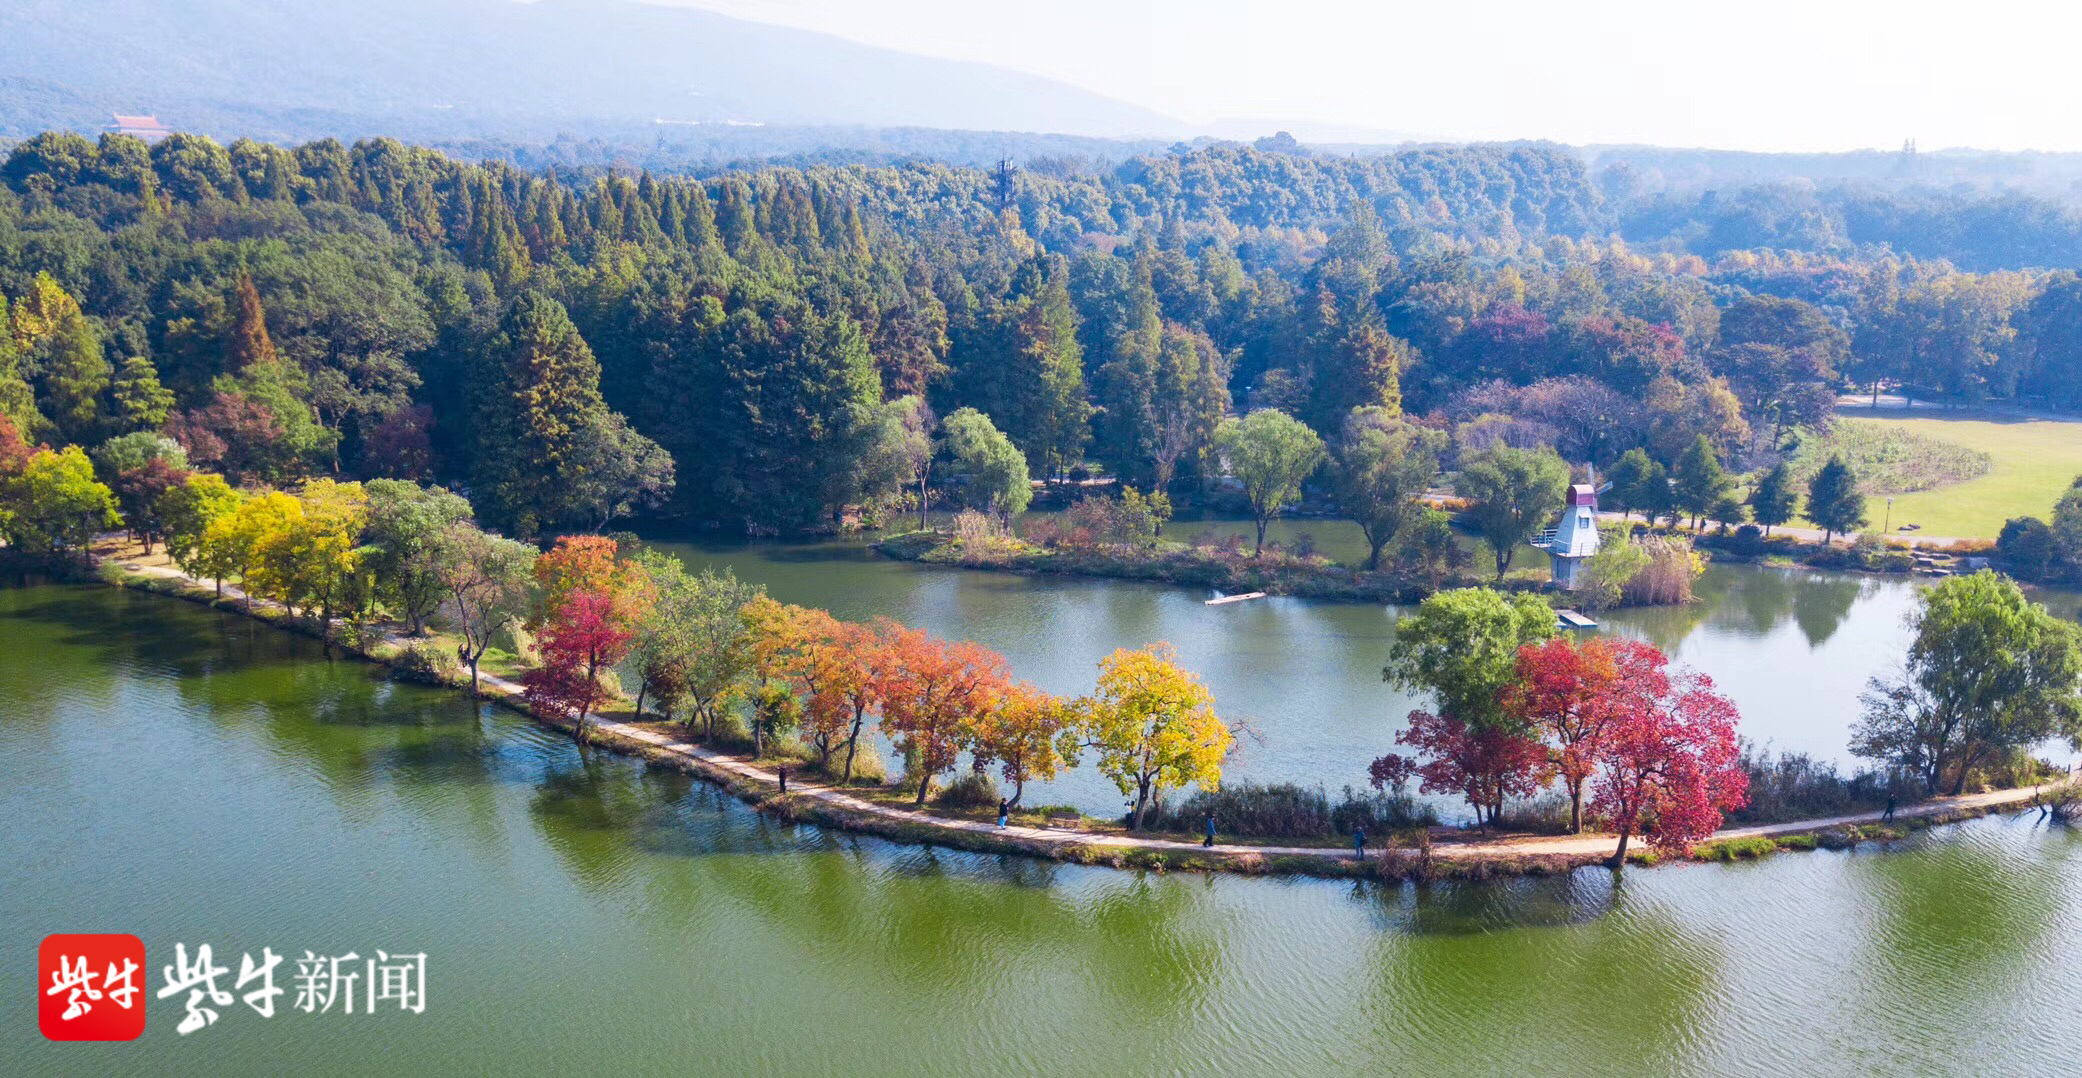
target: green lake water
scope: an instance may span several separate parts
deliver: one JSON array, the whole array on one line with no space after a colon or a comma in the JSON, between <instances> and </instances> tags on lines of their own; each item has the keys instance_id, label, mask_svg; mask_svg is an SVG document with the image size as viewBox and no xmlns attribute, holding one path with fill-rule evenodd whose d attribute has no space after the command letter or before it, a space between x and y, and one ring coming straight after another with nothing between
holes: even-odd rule
<instances>
[{"instance_id":1,"label":"green lake water","mask_svg":"<svg viewBox=\"0 0 2082 1078\"><path fill-rule=\"evenodd\" d=\"M2024 815L1942 829L1891 848L1778 856L1758 863L1429 887L1135 873L913 847L768 821L696 780L596 751L454 695L392 682L370 664L327 659L314 643L188 604L96 587L0 587L0 985L0 1073L631 1073L758 1074L2062 1073L2081 1068L2082 837ZM784 599L915 622L1004 649L1022 674L1063 692L1087 686L1093 661L1111 647L1165 638L1261 731L1237 773L1338 785L1356 781L1408 707L1377 680L1391 612L1274 600L1210 608L1180 589L965 573L884 562L849 544L682 547L691 560L728 562ZM1710 574L1698 606L1611 619L1709 671L1738 699L1758 740L1839 756L1858 684L1898 654L1910 586L1867 578L1725 569ZM177 943L210 943L235 973L239 953L427 952L427 1013L257 1015L239 1003L194 1036L176 1036L180 1001L150 999L142 1040L108 1045L47 1043L35 1030L35 945L49 932L129 932L145 940L152 992ZM1071 779L1062 796L1105 805L1111 791Z\"/></svg>"}]
</instances>

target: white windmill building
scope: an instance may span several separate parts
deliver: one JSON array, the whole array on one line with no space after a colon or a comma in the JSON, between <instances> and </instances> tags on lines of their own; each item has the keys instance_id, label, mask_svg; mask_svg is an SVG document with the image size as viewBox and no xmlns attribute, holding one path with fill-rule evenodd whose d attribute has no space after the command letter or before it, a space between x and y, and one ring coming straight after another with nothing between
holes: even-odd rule
<instances>
[{"instance_id":1,"label":"white windmill building","mask_svg":"<svg viewBox=\"0 0 2082 1078\"><path fill-rule=\"evenodd\" d=\"M1553 579L1560 588L1572 590L1580 586L1588 561L1599 551L1600 539L1596 517L1598 495L1611 487L1610 482L1598 487L1593 468L1589 483L1573 484L1568 489L1561 519L1556 527L1542 532L1535 545L1549 553Z\"/></svg>"}]
</instances>

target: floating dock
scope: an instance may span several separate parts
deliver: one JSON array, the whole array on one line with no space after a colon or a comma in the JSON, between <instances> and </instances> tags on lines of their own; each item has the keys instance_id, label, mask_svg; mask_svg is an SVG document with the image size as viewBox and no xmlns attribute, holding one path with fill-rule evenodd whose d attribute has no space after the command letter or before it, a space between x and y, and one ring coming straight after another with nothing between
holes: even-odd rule
<instances>
[{"instance_id":1,"label":"floating dock","mask_svg":"<svg viewBox=\"0 0 2082 1078\"><path fill-rule=\"evenodd\" d=\"M1571 609L1558 609L1556 613L1557 619L1557 629L1562 630L1575 630L1594 629L1599 624L1594 620L1579 612Z\"/></svg>"},{"instance_id":2,"label":"floating dock","mask_svg":"<svg viewBox=\"0 0 2082 1078\"><path fill-rule=\"evenodd\" d=\"M1225 596L1205 601L1204 605L1221 605L1266 597L1266 593L1259 591Z\"/></svg>"}]
</instances>

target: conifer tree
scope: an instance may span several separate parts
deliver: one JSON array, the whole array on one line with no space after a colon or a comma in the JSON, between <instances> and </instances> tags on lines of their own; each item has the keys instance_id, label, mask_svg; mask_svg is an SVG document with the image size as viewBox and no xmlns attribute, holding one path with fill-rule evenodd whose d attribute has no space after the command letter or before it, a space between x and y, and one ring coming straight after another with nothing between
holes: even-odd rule
<instances>
[{"instance_id":1,"label":"conifer tree","mask_svg":"<svg viewBox=\"0 0 2082 1078\"><path fill-rule=\"evenodd\" d=\"M1734 480L1727 475L1708 438L1701 433L1677 461L1670 473L1676 506L1692 516L1695 529L1732 486Z\"/></svg>"},{"instance_id":2,"label":"conifer tree","mask_svg":"<svg viewBox=\"0 0 2082 1078\"><path fill-rule=\"evenodd\" d=\"M1833 541L1835 534L1848 532L1866 524L1865 497L1857 488L1857 477L1839 455L1832 455L1810 481L1806 517L1825 529L1825 542Z\"/></svg>"},{"instance_id":3,"label":"conifer tree","mask_svg":"<svg viewBox=\"0 0 2082 1078\"><path fill-rule=\"evenodd\" d=\"M1783 461L1769 470L1758 482L1750 498L1751 514L1756 523L1762 525L1767 536L1772 528L1785 523L1791 519L1796 508L1797 494L1793 486L1788 466Z\"/></svg>"},{"instance_id":4,"label":"conifer tree","mask_svg":"<svg viewBox=\"0 0 2082 1078\"><path fill-rule=\"evenodd\" d=\"M40 342L37 349L43 394L42 408L63 440L79 444L94 441L101 424L101 394L108 388L111 372L95 327L83 316L74 313L66 317Z\"/></svg>"},{"instance_id":5,"label":"conifer tree","mask_svg":"<svg viewBox=\"0 0 2082 1078\"><path fill-rule=\"evenodd\" d=\"M160 383L157 372L149 358L142 356L133 356L124 360L111 385L111 396L115 406L110 418L118 433L156 429L164 424L175 402L175 394Z\"/></svg>"},{"instance_id":6,"label":"conifer tree","mask_svg":"<svg viewBox=\"0 0 2082 1078\"><path fill-rule=\"evenodd\" d=\"M579 453L581 431L602 418L607 410L599 392L599 363L560 302L530 290L514 297L487 349L491 368L479 391L476 422L480 444L476 462L474 491L487 518L526 536L559 522L567 507L569 478L564 472Z\"/></svg>"}]
</instances>

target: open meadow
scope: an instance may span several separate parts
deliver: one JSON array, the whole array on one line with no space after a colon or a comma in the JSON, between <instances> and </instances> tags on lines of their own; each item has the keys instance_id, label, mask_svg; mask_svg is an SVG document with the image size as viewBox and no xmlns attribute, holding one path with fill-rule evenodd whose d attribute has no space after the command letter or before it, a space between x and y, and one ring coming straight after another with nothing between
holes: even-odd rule
<instances>
[{"instance_id":1,"label":"open meadow","mask_svg":"<svg viewBox=\"0 0 2082 1078\"><path fill-rule=\"evenodd\" d=\"M1845 407L1839 411L1839 423L1853 432L1862 427L1891 428L1987 454L1989 467L1977 477L1920 490L1874 490L1868 507L1874 526L1889 518L1885 498L1892 493L1891 527L1898 529L1905 524L1921 525L1914 534L1936 537L1994 538L2008 518L2025 515L2048 517L2057 498L2082 471L2082 421L1962 410Z\"/></svg>"}]
</instances>

